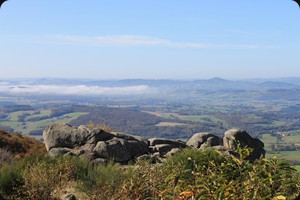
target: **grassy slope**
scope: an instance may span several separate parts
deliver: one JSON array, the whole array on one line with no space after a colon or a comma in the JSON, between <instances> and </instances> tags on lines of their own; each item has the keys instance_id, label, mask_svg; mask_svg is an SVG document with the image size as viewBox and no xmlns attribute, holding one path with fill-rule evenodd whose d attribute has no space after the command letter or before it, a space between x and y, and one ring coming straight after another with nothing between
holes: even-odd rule
<instances>
[{"instance_id":1,"label":"grassy slope","mask_svg":"<svg viewBox=\"0 0 300 200\"><path fill-rule=\"evenodd\" d=\"M1 148L7 149L16 155L21 156L25 156L23 155L39 152L46 152L45 145L41 142L34 139L26 136L24 137L20 135L14 134L10 134L4 131L0 130L0 148Z\"/></svg>"}]
</instances>

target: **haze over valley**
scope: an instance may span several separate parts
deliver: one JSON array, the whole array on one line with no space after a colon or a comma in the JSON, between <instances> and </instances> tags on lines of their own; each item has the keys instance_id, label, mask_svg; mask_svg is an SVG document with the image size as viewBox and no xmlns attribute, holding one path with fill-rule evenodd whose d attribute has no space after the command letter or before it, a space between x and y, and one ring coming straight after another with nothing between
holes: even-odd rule
<instances>
[{"instance_id":1,"label":"haze over valley","mask_svg":"<svg viewBox=\"0 0 300 200\"><path fill-rule=\"evenodd\" d=\"M44 128L48 125L54 123L66 123L79 126L79 125L91 123L104 125L121 132L148 137L180 138L184 140L191 137L196 132L209 132L221 136L228 128L236 127L247 130L250 134L263 140L269 153L279 153L297 164L299 159L296 154L300 152L300 126L299 122L300 116L300 78L257 79L237 80L228 80L220 78L214 78L202 80L177 80L159 79L155 80L139 79L113 80L78 79L63 79L45 78L41 79L0 79L0 128L7 131L35 137L41 139Z\"/></svg>"}]
</instances>

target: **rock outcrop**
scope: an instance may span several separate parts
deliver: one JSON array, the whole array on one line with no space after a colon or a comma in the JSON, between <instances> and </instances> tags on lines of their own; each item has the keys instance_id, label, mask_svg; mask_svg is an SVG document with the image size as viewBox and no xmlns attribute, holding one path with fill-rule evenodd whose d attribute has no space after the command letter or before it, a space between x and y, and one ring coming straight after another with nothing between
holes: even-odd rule
<instances>
[{"instance_id":1,"label":"rock outcrop","mask_svg":"<svg viewBox=\"0 0 300 200\"><path fill-rule=\"evenodd\" d=\"M70 148L80 147L87 144L96 144L96 142L101 141L105 141L113 138L115 136L112 134L104 131L100 129L91 129L87 128L84 126L74 127L69 125L63 124L54 124L49 126L44 130L43 135L44 140L47 151L48 151L53 148L61 147L65 147Z\"/></svg>"},{"instance_id":2,"label":"rock outcrop","mask_svg":"<svg viewBox=\"0 0 300 200\"><path fill-rule=\"evenodd\" d=\"M225 151L229 154L233 154L238 145L241 147L248 147L254 149L248 159L254 160L264 155L263 143L259 140L251 137L247 132L237 129L232 129L226 132L223 139L209 133L196 133L189 139L187 143L177 140L157 138L144 139L146 138L131 135L114 132L107 132L100 129L93 129L83 126L75 127L65 124L54 124L49 126L44 130L43 134L45 145L49 155L53 157L61 155L65 155L83 157L94 164L104 164L111 160L120 163L127 163L132 160L141 159L146 159L154 162L160 162L162 158L176 154L185 148L195 148L200 149L209 148L214 148L221 151Z\"/></svg>"},{"instance_id":3,"label":"rock outcrop","mask_svg":"<svg viewBox=\"0 0 300 200\"><path fill-rule=\"evenodd\" d=\"M212 134L206 133L196 133L190 138L186 144L191 147L202 149L209 147L218 146L219 146L223 144L223 140L220 138Z\"/></svg>"},{"instance_id":4,"label":"rock outcrop","mask_svg":"<svg viewBox=\"0 0 300 200\"><path fill-rule=\"evenodd\" d=\"M224 135L223 141L225 149L229 149L229 150L233 151L239 146L243 148L247 147L253 149L248 159L253 160L254 160L261 157L265 155L264 144L264 143L259 140L260 139L252 138L246 131L238 129L231 129L227 131L226 131Z\"/></svg>"},{"instance_id":5,"label":"rock outcrop","mask_svg":"<svg viewBox=\"0 0 300 200\"><path fill-rule=\"evenodd\" d=\"M176 140L171 140L159 138L152 138L147 141L149 141L149 145L150 151L152 154L157 154L161 157L163 157L169 152L173 150L173 152L176 151L172 149L182 149L187 147L187 146L184 142Z\"/></svg>"},{"instance_id":6,"label":"rock outcrop","mask_svg":"<svg viewBox=\"0 0 300 200\"><path fill-rule=\"evenodd\" d=\"M49 155L53 157L61 155L78 156L85 158L93 163L104 163L108 160L112 160L121 163L126 163L139 157L145 155L158 153L160 157L162 157L174 148L185 148L186 146L184 142L174 140L160 139L155 138L147 140L146 138L131 135L113 132L106 132L100 129L91 129L84 126L75 127L65 124L54 124L47 127L43 132L44 142Z\"/></svg>"}]
</instances>

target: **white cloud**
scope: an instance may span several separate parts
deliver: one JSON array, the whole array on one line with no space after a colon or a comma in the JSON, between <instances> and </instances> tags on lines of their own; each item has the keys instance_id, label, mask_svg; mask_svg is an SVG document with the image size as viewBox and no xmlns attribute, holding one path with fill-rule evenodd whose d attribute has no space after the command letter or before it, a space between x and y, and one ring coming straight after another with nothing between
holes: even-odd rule
<instances>
[{"instance_id":1,"label":"white cloud","mask_svg":"<svg viewBox=\"0 0 300 200\"><path fill-rule=\"evenodd\" d=\"M229 48L234 49L247 49L268 48L278 48L278 46L272 45L245 44L212 44L183 42L179 42L166 39L137 35L122 35L100 36L85 36L63 35L51 35L50 38L54 43L63 44L75 45L96 46L156 46L174 48L199 49L225 49Z\"/></svg>"},{"instance_id":2,"label":"white cloud","mask_svg":"<svg viewBox=\"0 0 300 200\"><path fill-rule=\"evenodd\" d=\"M104 36L82 36L60 35L52 35L50 37L58 42L63 42L69 44L83 45L94 46L159 46L163 45L164 46L171 42L168 40L158 38L150 37L135 35L126 35Z\"/></svg>"},{"instance_id":3,"label":"white cloud","mask_svg":"<svg viewBox=\"0 0 300 200\"><path fill-rule=\"evenodd\" d=\"M50 94L61 95L120 95L139 94L143 94L151 92L151 90L148 86L144 85L140 85L123 87L102 87L98 86L76 85L69 86L63 85L14 85L0 84L0 93L21 94L35 94L46 95Z\"/></svg>"}]
</instances>

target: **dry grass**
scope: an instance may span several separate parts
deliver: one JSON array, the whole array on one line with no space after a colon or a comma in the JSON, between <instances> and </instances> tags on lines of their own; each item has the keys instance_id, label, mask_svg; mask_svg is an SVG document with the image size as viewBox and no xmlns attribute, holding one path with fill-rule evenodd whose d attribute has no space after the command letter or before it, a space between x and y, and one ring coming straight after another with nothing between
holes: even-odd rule
<instances>
[{"instance_id":1,"label":"dry grass","mask_svg":"<svg viewBox=\"0 0 300 200\"><path fill-rule=\"evenodd\" d=\"M23 136L18 134L11 134L4 131L0 130L0 148L5 149L13 154L14 157L23 157L27 155L31 155L32 153L41 152L46 152L45 146L42 142L38 141L33 138L27 136Z\"/></svg>"},{"instance_id":2,"label":"dry grass","mask_svg":"<svg viewBox=\"0 0 300 200\"><path fill-rule=\"evenodd\" d=\"M86 124L86 127L89 128L93 128L100 129L107 132L111 132L114 130L110 129L112 128L108 126L103 124L95 124L92 122L90 122Z\"/></svg>"},{"instance_id":3,"label":"dry grass","mask_svg":"<svg viewBox=\"0 0 300 200\"><path fill-rule=\"evenodd\" d=\"M4 148L0 148L0 167L5 164L9 164L12 160L12 152L11 152Z\"/></svg>"}]
</instances>

